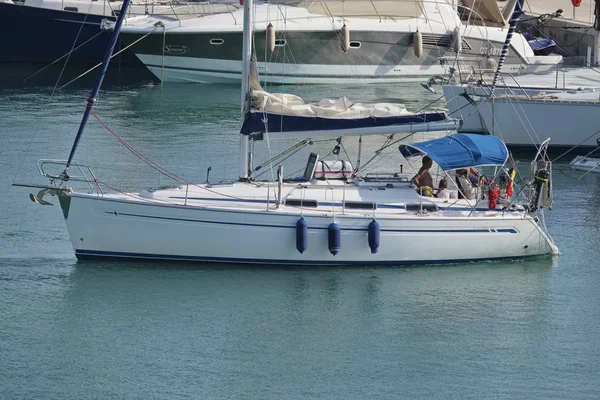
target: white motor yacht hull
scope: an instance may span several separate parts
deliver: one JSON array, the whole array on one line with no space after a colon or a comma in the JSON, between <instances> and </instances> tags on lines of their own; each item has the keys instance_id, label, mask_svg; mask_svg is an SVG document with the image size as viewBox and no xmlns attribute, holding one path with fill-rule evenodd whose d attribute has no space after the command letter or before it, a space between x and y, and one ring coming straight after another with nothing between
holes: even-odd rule
<instances>
[{"instance_id":1,"label":"white motor yacht hull","mask_svg":"<svg viewBox=\"0 0 600 400\"><path fill-rule=\"evenodd\" d=\"M408 213L400 217L382 217L377 219L381 226L380 250L372 255L368 242L369 210L362 216L336 215L335 220L341 227L341 249L335 257L329 252L327 227L334 221L330 213L303 215L308 224L308 247L302 255L296 248L296 223L301 215L297 212L228 210L224 208L159 204L93 195L72 194L59 196L76 256L81 259L90 258L127 258L269 264L344 265L390 265L459 262L508 258L547 254L555 251L555 247L531 217L518 212L486 217L438 217L435 212L426 214Z\"/></svg>"},{"instance_id":2,"label":"white motor yacht hull","mask_svg":"<svg viewBox=\"0 0 600 400\"><path fill-rule=\"evenodd\" d=\"M398 2L390 10L407 12L401 17L391 18L375 14L377 8L375 4L368 6L369 13L346 18L319 13L300 7L260 4L254 8L253 49L257 59L258 72L262 82L283 83L356 83L409 81L434 75L447 75L452 67L468 74L474 72L478 74L493 71L493 60L498 57L506 32L500 28L476 26L464 26L454 8L446 2L425 2L419 6L416 2ZM242 11L178 20L157 16L146 16L129 19L121 38L159 80L179 82L240 82L242 75ZM524 37L516 34L503 67L506 73L521 74L547 70L563 60L558 56L536 56ZM349 30L348 43L342 46L339 32L344 27ZM267 43L266 33L269 25L274 33L273 42ZM421 45L415 45L415 26L420 35ZM362 1L345 7L358 7Z\"/></svg>"},{"instance_id":3,"label":"white motor yacht hull","mask_svg":"<svg viewBox=\"0 0 600 400\"><path fill-rule=\"evenodd\" d=\"M271 83L294 84L365 83L422 81L426 77L433 75L446 75L450 71L448 66L438 64L430 65L401 65L384 67L373 65L302 64L259 63L257 67L262 81ZM164 62L162 56L148 54L137 54L138 57L159 80L166 82L211 83L240 83L242 65L241 61L203 58L164 56Z\"/></svg>"}]
</instances>

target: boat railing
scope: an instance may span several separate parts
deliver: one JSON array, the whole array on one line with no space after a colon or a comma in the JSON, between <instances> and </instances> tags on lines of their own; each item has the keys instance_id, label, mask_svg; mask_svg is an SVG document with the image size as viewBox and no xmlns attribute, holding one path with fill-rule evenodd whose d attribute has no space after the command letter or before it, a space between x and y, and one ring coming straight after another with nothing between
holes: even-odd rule
<instances>
[{"instance_id":1,"label":"boat railing","mask_svg":"<svg viewBox=\"0 0 600 400\"><path fill-rule=\"evenodd\" d=\"M519 83L516 79L513 74L509 73L504 73L504 75L506 75L512 79L518 87L528 99L532 99L531 98L527 92ZM509 90L513 91L511 90L509 86ZM516 95L516 93L513 94ZM508 85L507 86L508 88Z\"/></svg>"},{"instance_id":2,"label":"boat railing","mask_svg":"<svg viewBox=\"0 0 600 400\"><path fill-rule=\"evenodd\" d=\"M99 183L90 166L72 161L69 165L70 169L74 167L78 174L71 174L65 175L64 171L66 170L67 164L67 160L46 159L39 159L37 162L37 167L40 174L48 179L52 182L57 181L82 182L86 183L91 190L96 190L103 194L104 193ZM50 170L61 170L58 173Z\"/></svg>"}]
</instances>

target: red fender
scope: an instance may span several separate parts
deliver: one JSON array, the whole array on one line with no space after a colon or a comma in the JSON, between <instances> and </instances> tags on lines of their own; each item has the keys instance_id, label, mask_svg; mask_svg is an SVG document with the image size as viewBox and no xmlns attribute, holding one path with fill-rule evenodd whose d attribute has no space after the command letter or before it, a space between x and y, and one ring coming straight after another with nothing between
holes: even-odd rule
<instances>
[{"instance_id":1,"label":"red fender","mask_svg":"<svg viewBox=\"0 0 600 400\"><path fill-rule=\"evenodd\" d=\"M496 207L500 192L499 188L492 182L488 191L488 208L493 211Z\"/></svg>"}]
</instances>

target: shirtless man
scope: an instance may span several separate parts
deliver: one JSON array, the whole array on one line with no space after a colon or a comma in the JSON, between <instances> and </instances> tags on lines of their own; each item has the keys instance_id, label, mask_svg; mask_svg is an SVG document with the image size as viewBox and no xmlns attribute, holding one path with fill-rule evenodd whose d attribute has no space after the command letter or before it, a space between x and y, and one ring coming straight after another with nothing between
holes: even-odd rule
<instances>
[{"instance_id":1,"label":"shirtless man","mask_svg":"<svg viewBox=\"0 0 600 400\"><path fill-rule=\"evenodd\" d=\"M422 160L422 166L417 173L412 179L414 183L417 187L423 187L425 186L433 188L433 180L428 170L432 167L432 159L428 156L424 156Z\"/></svg>"}]
</instances>

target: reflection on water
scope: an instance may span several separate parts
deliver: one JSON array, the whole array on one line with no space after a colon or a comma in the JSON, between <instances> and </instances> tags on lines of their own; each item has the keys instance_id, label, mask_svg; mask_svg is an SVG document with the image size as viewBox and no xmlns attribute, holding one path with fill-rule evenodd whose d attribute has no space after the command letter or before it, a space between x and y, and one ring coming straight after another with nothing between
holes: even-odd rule
<instances>
[{"instance_id":1,"label":"reflection on water","mask_svg":"<svg viewBox=\"0 0 600 400\"><path fill-rule=\"evenodd\" d=\"M502 389L501 382L491 376L509 364L521 364L516 382L537 377L535 371L527 371L527 366L549 357L545 350L554 340L552 314L552 278L555 261L548 258L514 263L487 263L419 268L264 268L195 264L125 263L76 263L61 290L61 299L51 319L46 317L44 335L52 344L32 373L51 366L71 372L62 382L84 381L99 389L110 376L112 384L97 392L106 395L128 391L132 384L115 376L132 376L131 363L142 363L136 370L136 392L145 396L148 385L168 395L179 394L178 386L202 396L218 398L224 393L244 393L244 397L260 398L267 378L271 394L301 398L308 382L313 395L327 398L333 389L339 399L365 392L364 386L385 390L396 388L420 397L427 394L425 386L439 389L459 378L466 386L458 392L465 394L485 394L487 389L470 386L475 376L491 378L494 391ZM416 370L438 377L431 387ZM27 333L25 340L40 341L36 333ZM523 362L521 351L531 355L531 360ZM47 382L51 388L58 391L58 385ZM50 378L57 377L57 373L44 373ZM484 374L481 366L490 363Z\"/></svg>"},{"instance_id":2,"label":"reflection on water","mask_svg":"<svg viewBox=\"0 0 600 400\"><path fill-rule=\"evenodd\" d=\"M64 65L63 61L51 65L19 63L0 64L0 88L5 89L16 89L54 87L60 87L68 84L67 89L86 88L91 89L98 75L99 68L92 69L93 66ZM121 68L115 63L107 72L105 79L105 88L114 85L137 85L155 81L154 77L146 68L135 68L131 67Z\"/></svg>"},{"instance_id":3,"label":"reflection on water","mask_svg":"<svg viewBox=\"0 0 600 400\"><path fill-rule=\"evenodd\" d=\"M4 348L10 350L1 374L12 382L31 378L54 398L64 395L67 387L80 398L113 397L133 392L142 397L191 397L218 398L241 395L245 398L264 398L265 390L277 397L304 398L309 394L321 398L375 397L394 398L400 389L406 398L484 397L522 397L534 393L546 398L564 392L581 398L593 393L592 370L574 371L598 357L582 343L597 343L598 308L588 303L596 285L571 279L572 267L559 267L560 257L543 257L517 261L400 268L304 268L150 262L90 262L58 263L17 261L0 269L1 303L6 305L0 316L8 322L3 329ZM36 394L10 384L11 393ZM18 319L5 311L18 309Z\"/></svg>"}]
</instances>

